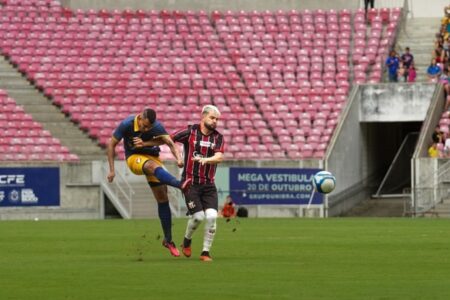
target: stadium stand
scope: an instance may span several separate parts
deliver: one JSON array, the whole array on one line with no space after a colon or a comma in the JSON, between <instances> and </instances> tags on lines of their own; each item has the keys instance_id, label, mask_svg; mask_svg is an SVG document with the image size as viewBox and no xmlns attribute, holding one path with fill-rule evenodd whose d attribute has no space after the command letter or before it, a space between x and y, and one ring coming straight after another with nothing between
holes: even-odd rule
<instances>
[{"instance_id":1,"label":"stadium stand","mask_svg":"<svg viewBox=\"0 0 450 300\"><path fill-rule=\"evenodd\" d=\"M131 113L136 113L144 106L154 106L169 131L177 130L196 120L202 105L212 103L220 107L223 115L222 132L229 142L227 153L228 159L292 159L323 158L352 83L380 82L383 62L388 50L394 43L401 13L401 9L370 9L366 17L363 9L352 12L345 10L234 12L152 11L71 10L63 7L57 1L43 0L3 1L0 22L0 47L3 54L66 114L93 138L105 146L118 121ZM170 150L163 148L162 158L171 158ZM123 159L124 153L119 151L119 157Z\"/></svg>"},{"instance_id":2,"label":"stadium stand","mask_svg":"<svg viewBox=\"0 0 450 300\"><path fill-rule=\"evenodd\" d=\"M3 134L0 138L0 161L79 161L78 156L70 152L68 148L61 145L60 141L52 136L47 130L43 130L42 125L34 121L30 115L25 113L21 107L17 105L14 99L10 98L5 91L0 90L0 130Z\"/></svg>"}]
</instances>

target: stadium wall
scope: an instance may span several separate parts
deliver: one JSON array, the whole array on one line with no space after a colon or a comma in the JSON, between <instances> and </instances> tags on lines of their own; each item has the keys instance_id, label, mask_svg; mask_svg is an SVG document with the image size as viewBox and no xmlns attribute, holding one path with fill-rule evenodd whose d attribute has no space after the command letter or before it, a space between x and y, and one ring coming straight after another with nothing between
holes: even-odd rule
<instances>
[{"instance_id":1,"label":"stadium wall","mask_svg":"<svg viewBox=\"0 0 450 300\"><path fill-rule=\"evenodd\" d=\"M231 167L252 168L285 168L289 169L296 168L310 168L319 169L323 168L323 160L307 160L295 161L289 160L269 161L257 160L259 161L242 160L240 161L226 161L218 166L216 176L216 184L218 191L219 208L223 205L224 199L231 194L230 185L229 171ZM304 213L300 209L299 205L245 205L249 212L249 217L295 217ZM141 187L146 190L146 185L142 176L137 176L131 173L123 161L117 161L115 165L116 169L116 173L120 173L134 188ZM105 179L104 169L108 164L104 161L95 161L93 164L92 175L93 183L100 185ZM177 210L176 216L185 216L186 208L183 197L176 193L172 193L170 199L173 209ZM173 161L166 161L165 165L171 174L178 174L180 170ZM150 201L151 204L156 203L151 192L145 193L145 201ZM314 214L319 214L319 210L315 209Z\"/></svg>"},{"instance_id":2,"label":"stadium wall","mask_svg":"<svg viewBox=\"0 0 450 300\"><path fill-rule=\"evenodd\" d=\"M161 10L165 9L170 10L192 10L196 11L201 10L207 11L220 10L228 10L237 11L241 10L248 11L256 10L260 11L264 10L319 9L356 9L359 5L359 1L355 0L350 1L342 0L327 1L325 0L320 1L310 0L232 0L234 1L220 0L157 0L153 1L147 0L62 0L62 5L75 9L126 9L124 8L151 10L149 9Z\"/></svg>"},{"instance_id":3,"label":"stadium wall","mask_svg":"<svg viewBox=\"0 0 450 300\"><path fill-rule=\"evenodd\" d=\"M445 105L445 92L442 84L438 84L436 88L432 97L431 103L426 114L426 117L424 121L416 149L413 158L428 157L428 148L432 141L431 136L437 124L438 124Z\"/></svg>"},{"instance_id":4,"label":"stadium wall","mask_svg":"<svg viewBox=\"0 0 450 300\"><path fill-rule=\"evenodd\" d=\"M97 184L93 184L92 177L92 164L89 162L85 163L46 164L2 164L2 168L13 167L18 167L22 168L33 167L59 167L60 173L60 205L56 206L8 207L0 207L0 220L19 219L91 219L97 219L102 217L102 204L100 200L100 189Z\"/></svg>"},{"instance_id":5,"label":"stadium wall","mask_svg":"<svg viewBox=\"0 0 450 300\"><path fill-rule=\"evenodd\" d=\"M439 183L443 176L448 176L448 159L434 159L428 157L428 148L432 142L431 137L435 127L439 122L446 100L443 86L439 84L436 89L430 106L423 124L415 152L411 161L412 176L411 180L412 184L412 191L411 202L408 209L414 215L424 212L436 205L441 199L440 195L443 191L439 190Z\"/></svg>"},{"instance_id":6,"label":"stadium wall","mask_svg":"<svg viewBox=\"0 0 450 300\"><path fill-rule=\"evenodd\" d=\"M348 210L367 197L366 188L369 174L370 166L366 165L367 159L366 160L367 152L371 150L364 143L364 134L359 121L361 90L360 86L356 86L351 90L348 103L341 116L341 120L330 143L326 156L325 169L333 173L338 180L336 188L334 192L328 196L328 216L336 216Z\"/></svg>"}]
</instances>

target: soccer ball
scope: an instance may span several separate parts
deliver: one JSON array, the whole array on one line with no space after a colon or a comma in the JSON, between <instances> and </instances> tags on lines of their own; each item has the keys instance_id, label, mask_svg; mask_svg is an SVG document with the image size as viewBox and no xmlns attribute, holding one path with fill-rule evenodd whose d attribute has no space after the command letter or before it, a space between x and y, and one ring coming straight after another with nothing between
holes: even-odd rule
<instances>
[{"instance_id":1,"label":"soccer ball","mask_svg":"<svg viewBox=\"0 0 450 300\"><path fill-rule=\"evenodd\" d=\"M313 176L313 183L315 187L318 192L326 194L332 192L335 188L336 180L334 176L331 173L327 171L320 171Z\"/></svg>"}]
</instances>

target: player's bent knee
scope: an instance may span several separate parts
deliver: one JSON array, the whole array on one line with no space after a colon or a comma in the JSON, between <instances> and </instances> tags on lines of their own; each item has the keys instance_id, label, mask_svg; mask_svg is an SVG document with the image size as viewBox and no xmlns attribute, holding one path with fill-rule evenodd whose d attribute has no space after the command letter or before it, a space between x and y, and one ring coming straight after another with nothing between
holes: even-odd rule
<instances>
[{"instance_id":1,"label":"player's bent knee","mask_svg":"<svg viewBox=\"0 0 450 300\"><path fill-rule=\"evenodd\" d=\"M147 160L143 166L143 172L147 175L155 174L154 173L155 169L160 166L154 162L150 160Z\"/></svg>"},{"instance_id":2,"label":"player's bent knee","mask_svg":"<svg viewBox=\"0 0 450 300\"><path fill-rule=\"evenodd\" d=\"M218 214L217 210L213 209L206 209L205 212L205 216L207 220L213 220L217 219Z\"/></svg>"},{"instance_id":3,"label":"player's bent knee","mask_svg":"<svg viewBox=\"0 0 450 300\"><path fill-rule=\"evenodd\" d=\"M197 212L192 215L193 220L199 223L201 223L205 218L205 212L201 211Z\"/></svg>"}]
</instances>

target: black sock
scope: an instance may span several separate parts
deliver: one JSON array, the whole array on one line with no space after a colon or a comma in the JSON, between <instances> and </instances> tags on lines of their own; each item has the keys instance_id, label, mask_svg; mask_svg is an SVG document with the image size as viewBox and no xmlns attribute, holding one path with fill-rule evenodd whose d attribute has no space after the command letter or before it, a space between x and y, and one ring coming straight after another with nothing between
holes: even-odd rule
<instances>
[{"instance_id":1,"label":"black sock","mask_svg":"<svg viewBox=\"0 0 450 300\"><path fill-rule=\"evenodd\" d=\"M209 256L209 251L202 251L201 256L208 256L209 258L210 254Z\"/></svg>"},{"instance_id":2,"label":"black sock","mask_svg":"<svg viewBox=\"0 0 450 300\"><path fill-rule=\"evenodd\" d=\"M158 212L165 239L168 242L172 242L172 237L171 226L172 228L171 212L169 204L169 202L166 202L162 203L158 203Z\"/></svg>"},{"instance_id":3,"label":"black sock","mask_svg":"<svg viewBox=\"0 0 450 300\"><path fill-rule=\"evenodd\" d=\"M192 239L191 241L191 239L187 239L186 236L183 241L183 247L185 248L190 247Z\"/></svg>"}]
</instances>

